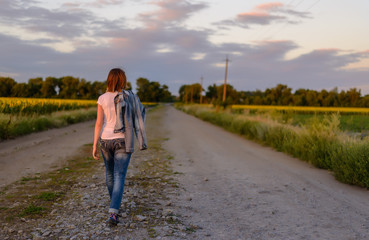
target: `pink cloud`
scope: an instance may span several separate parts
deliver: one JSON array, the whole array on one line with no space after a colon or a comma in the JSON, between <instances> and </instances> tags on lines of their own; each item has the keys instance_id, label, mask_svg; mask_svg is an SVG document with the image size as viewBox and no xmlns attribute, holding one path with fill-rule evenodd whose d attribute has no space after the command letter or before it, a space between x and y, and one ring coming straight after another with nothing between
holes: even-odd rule
<instances>
[{"instance_id":1,"label":"pink cloud","mask_svg":"<svg viewBox=\"0 0 369 240\"><path fill-rule=\"evenodd\" d=\"M128 46L130 42L128 38L118 37L117 38L113 38L109 40L110 44L112 47L120 49L121 48L126 47Z\"/></svg>"},{"instance_id":2,"label":"pink cloud","mask_svg":"<svg viewBox=\"0 0 369 240\"><path fill-rule=\"evenodd\" d=\"M157 28L164 24L175 22L180 22L188 18L192 13L197 11L206 7L206 4L194 4L187 1L177 0L164 0L158 1L151 2L152 5L156 5L159 9L155 11L140 14L139 16L140 20L144 22L147 28L151 28L152 29Z\"/></svg>"},{"instance_id":3,"label":"pink cloud","mask_svg":"<svg viewBox=\"0 0 369 240\"><path fill-rule=\"evenodd\" d=\"M247 13L241 13L237 15L237 18L248 17L250 16L255 17L264 17L269 16L269 14L261 12L249 12Z\"/></svg>"},{"instance_id":4,"label":"pink cloud","mask_svg":"<svg viewBox=\"0 0 369 240\"><path fill-rule=\"evenodd\" d=\"M265 25L275 20L281 19L285 19L285 17L284 16L272 15L266 12L259 12L253 11L255 12L249 12L241 13L237 15L236 20L242 23L249 24L256 24Z\"/></svg>"},{"instance_id":5,"label":"pink cloud","mask_svg":"<svg viewBox=\"0 0 369 240\"><path fill-rule=\"evenodd\" d=\"M241 13L237 15L237 20L246 21L253 21L257 22L260 21L260 23L267 23L274 19L279 19L284 17L275 16L268 13L279 8L283 7L283 4L279 2L271 2L273 3L269 3L261 4L256 6L254 11Z\"/></svg>"},{"instance_id":6,"label":"pink cloud","mask_svg":"<svg viewBox=\"0 0 369 240\"><path fill-rule=\"evenodd\" d=\"M258 5L257 4L256 9L267 11L273 10L274 9L279 8L285 6L282 3L278 2L270 2L272 3L267 3Z\"/></svg>"},{"instance_id":7,"label":"pink cloud","mask_svg":"<svg viewBox=\"0 0 369 240\"><path fill-rule=\"evenodd\" d=\"M187 9L183 7L181 8L179 4L180 2L181 1L173 0L169 0L165 1L155 2L153 4L161 8L156 12L158 21L175 21L175 20L184 18L187 14Z\"/></svg>"},{"instance_id":8,"label":"pink cloud","mask_svg":"<svg viewBox=\"0 0 369 240\"><path fill-rule=\"evenodd\" d=\"M77 3L67 2L62 4L63 7L72 8L79 8L81 4Z\"/></svg>"},{"instance_id":9,"label":"pink cloud","mask_svg":"<svg viewBox=\"0 0 369 240\"><path fill-rule=\"evenodd\" d=\"M66 7L72 9L76 9L85 6L90 7L94 7L99 8L104 7L110 5L116 5L121 4L125 1L119 0L95 0L95 1L87 3L83 3L67 2L62 4L63 7Z\"/></svg>"},{"instance_id":10,"label":"pink cloud","mask_svg":"<svg viewBox=\"0 0 369 240\"><path fill-rule=\"evenodd\" d=\"M117 5L122 3L124 1L120 0L96 0L96 1L89 3L85 4L88 6L99 7L103 7L109 5Z\"/></svg>"},{"instance_id":11,"label":"pink cloud","mask_svg":"<svg viewBox=\"0 0 369 240\"><path fill-rule=\"evenodd\" d=\"M280 22L297 23L297 21L292 21L291 18L308 18L309 14L305 12L301 12L289 9L287 6L280 2L271 2L257 5L252 11L239 13L234 20L224 20L216 24L221 27L228 26L239 26L244 28L248 28L252 25L266 25L270 24L274 22Z\"/></svg>"}]
</instances>

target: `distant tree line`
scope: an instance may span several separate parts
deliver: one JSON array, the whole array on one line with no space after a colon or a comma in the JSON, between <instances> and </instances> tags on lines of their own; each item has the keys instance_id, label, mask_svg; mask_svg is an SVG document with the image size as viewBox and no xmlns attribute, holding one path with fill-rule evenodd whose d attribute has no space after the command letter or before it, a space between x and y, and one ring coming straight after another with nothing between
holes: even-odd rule
<instances>
[{"instance_id":1,"label":"distant tree line","mask_svg":"<svg viewBox=\"0 0 369 240\"><path fill-rule=\"evenodd\" d=\"M106 91L106 83L97 81L91 83L82 78L82 79L70 76L65 76L60 78L52 77L48 77L44 79L40 77L38 78L33 78L29 79L27 83L17 83L14 79L7 77L0 77L0 96L3 97L46 98L53 98L76 99L96 99L100 95Z\"/></svg>"},{"instance_id":2,"label":"distant tree line","mask_svg":"<svg viewBox=\"0 0 369 240\"><path fill-rule=\"evenodd\" d=\"M226 94L226 100L223 104L223 84L218 85L214 84L207 87L208 90L202 89L203 103L210 103L218 105L240 104L261 105L280 105L303 106L347 107L369 107L369 95L362 96L360 90L353 88L339 91L335 88L329 91L325 90L318 91L300 88L293 92L287 85L279 84L273 88L268 88L264 91L259 90L253 91L238 91L231 85L227 83ZM70 76L66 76L58 78L54 77L40 78L30 78L27 83L18 83L13 79L9 77L0 77L0 97L62 98L67 99L96 99L106 91L106 82L95 81L91 82L78 78ZM159 82L151 81L145 78L136 79L137 93L142 102L173 102L177 98L171 94L167 85L161 85ZM199 103L201 95L201 85L197 83L189 85L182 85L179 90L179 100L186 103ZM127 89L131 89L131 83L127 82Z\"/></svg>"},{"instance_id":3,"label":"distant tree line","mask_svg":"<svg viewBox=\"0 0 369 240\"><path fill-rule=\"evenodd\" d=\"M273 88L268 88L264 91L259 90L253 91L238 91L231 85L227 84L226 91L226 101L225 105L234 104L265 105L279 105L302 106L313 106L336 107L369 107L369 95L361 96L361 92L355 88L352 88L346 91L344 90L339 91L335 88L329 91L324 90L319 91L306 89L297 89L294 93L287 85L279 84ZM180 101L190 103L199 103L200 99L201 85L197 83L190 85L184 85L179 88ZM203 103L222 104L223 92L223 84L219 85L213 84L208 87L207 91L203 90Z\"/></svg>"},{"instance_id":4,"label":"distant tree line","mask_svg":"<svg viewBox=\"0 0 369 240\"><path fill-rule=\"evenodd\" d=\"M66 76L59 78L54 77L40 78L35 78L29 79L27 83L17 83L14 79L7 77L0 77L0 97L13 97L36 98L52 98L75 99L96 99L106 91L106 82L95 81L93 82L89 82L84 79L77 78L70 76ZM151 82L145 78L138 78L136 82L137 84L137 93L142 102L169 102L174 101L175 97L169 92L167 85L162 85L158 82ZM132 89L131 83L127 82L127 90Z\"/></svg>"},{"instance_id":5,"label":"distant tree line","mask_svg":"<svg viewBox=\"0 0 369 240\"><path fill-rule=\"evenodd\" d=\"M172 96L172 95L168 89L168 85L161 85L159 82L151 81L145 78L138 78L136 81L137 90L137 94L141 101L144 102L172 102L175 100L175 96Z\"/></svg>"}]
</instances>

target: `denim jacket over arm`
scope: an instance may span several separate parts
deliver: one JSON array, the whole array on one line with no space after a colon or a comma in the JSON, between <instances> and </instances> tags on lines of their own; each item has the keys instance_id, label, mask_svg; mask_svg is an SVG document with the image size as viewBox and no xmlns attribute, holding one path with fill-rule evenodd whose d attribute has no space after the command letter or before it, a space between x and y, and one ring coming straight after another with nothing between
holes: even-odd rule
<instances>
[{"instance_id":1,"label":"denim jacket over arm","mask_svg":"<svg viewBox=\"0 0 369 240\"><path fill-rule=\"evenodd\" d=\"M114 99L116 116L116 123L114 129L114 133L121 132L125 133L125 138L126 152L134 152L134 134L136 135L138 142L140 150L144 150L147 149L147 142L144 122L145 120L145 107L141 103L137 95L130 91L123 90L123 91L118 93Z\"/></svg>"}]
</instances>

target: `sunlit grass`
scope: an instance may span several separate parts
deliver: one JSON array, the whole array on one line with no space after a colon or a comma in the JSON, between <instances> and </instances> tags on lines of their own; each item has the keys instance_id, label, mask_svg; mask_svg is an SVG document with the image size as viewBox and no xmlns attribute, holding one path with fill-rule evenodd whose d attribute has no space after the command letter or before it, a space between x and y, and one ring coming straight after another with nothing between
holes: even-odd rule
<instances>
[{"instance_id":1,"label":"sunlit grass","mask_svg":"<svg viewBox=\"0 0 369 240\"><path fill-rule=\"evenodd\" d=\"M291 121L285 121L277 115L271 116L276 113L270 110L266 113L258 114L241 113L238 111L234 112L230 110L217 111L216 109L208 107L203 107L199 105L177 105L177 107L186 112L204 120L220 126L227 130L244 136L250 139L272 147L279 151L287 153L295 157L308 162L317 167L331 170L337 179L343 182L369 188L369 140L365 135L362 139L353 135L348 135L340 129L341 116L336 113L323 114L316 117L312 113L312 117L303 124L298 126L291 124Z\"/></svg>"},{"instance_id":2,"label":"sunlit grass","mask_svg":"<svg viewBox=\"0 0 369 240\"><path fill-rule=\"evenodd\" d=\"M301 106L280 106L260 105L232 105L232 109L239 109L260 110L275 110L282 111L303 112L307 112L314 113L318 112L329 113L354 113L365 114L369 114L369 108L364 108L342 107L323 107Z\"/></svg>"},{"instance_id":3,"label":"sunlit grass","mask_svg":"<svg viewBox=\"0 0 369 240\"><path fill-rule=\"evenodd\" d=\"M66 99L57 99L35 98L0 98L0 112L6 114L36 115L47 114L58 111L70 110L74 110L82 108L86 108L96 106L96 100L88 100Z\"/></svg>"},{"instance_id":4,"label":"sunlit grass","mask_svg":"<svg viewBox=\"0 0 369 240\"><path fill-rule=\"evenodd\" d=\"M96 114L97 110L96 107L85 109L81 109L66 111L55 112L50 114L42 115L25 116L21 115L1 114L0 112L0 139L7 139L31 133L46 130L52 128L57 128L67 126L67 125L93 119L96 118Z\"/></svg>"}]
</instances>

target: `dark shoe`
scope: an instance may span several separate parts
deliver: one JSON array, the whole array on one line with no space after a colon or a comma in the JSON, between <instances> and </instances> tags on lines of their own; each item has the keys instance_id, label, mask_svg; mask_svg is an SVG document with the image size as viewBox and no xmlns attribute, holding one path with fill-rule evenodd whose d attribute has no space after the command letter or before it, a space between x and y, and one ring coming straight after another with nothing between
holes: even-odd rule
<instances>
[{"instance_id":1,"label":"dark shoe","mask_svg":"<svg viewBox=\"0 0 369 240\"><path fill-rule=\"evenodd\" d=\"M108 223L109 223L113 225L117 225L119 222L118 218L118 214L112 213L110 213L110 218L109 216Z\"/></svg>"}]
</instances>

